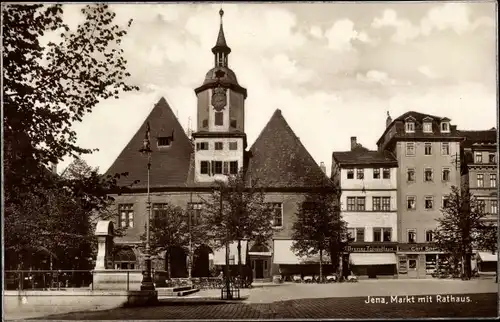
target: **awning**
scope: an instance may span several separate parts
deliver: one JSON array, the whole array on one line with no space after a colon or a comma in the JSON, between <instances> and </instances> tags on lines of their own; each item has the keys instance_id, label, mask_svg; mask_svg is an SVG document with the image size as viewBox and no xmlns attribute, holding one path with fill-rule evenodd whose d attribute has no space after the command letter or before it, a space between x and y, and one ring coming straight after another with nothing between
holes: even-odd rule
<instances>
[{"instance_id":1,"label":"awning","mask_svg":"<svg viewBox=\"0 0 500 322\"><path fill-rule=\"evenodd\" d=\"M114 262L136 262L136 258L135 254L131 248L119 248L121 249L117 249L114 255Z\"/></svg>"},{"instance_id":2,"label":"awning","mask_svg":"<svg viewBox=\"0 0 500 322\"><path fill-rule=\"evenodd\" d=\"M478 256L481 261L484 262L497 262L498 260L498 254L494 254L490 252L478 252Z\"/></svg>"},{"instance_id":3,"label":"awning","mask_svg":"<svg viewBox=\"0 0 500 322\"><path fill-rule=\"evenodd\" d=\"M319 263L319 254L314 255L306 257L302 257L297 255L293 252L291 248L294 240L274 240L274 264L288 264L294 265L298 264ZM323 254L323 263L328 263L330 259L327 253L325 251Z\"/></svg>"},{"instance_id":4,"label":"awning","mask_svg":"<svg viewBox=\"0 0 500 322\"><path fill-rule=\"evenodd\" d=\"M234 240L229 246L229 253L230 265L238 265L238 242ZM222 247L214 252L214 265L225 265L226 262L225 255L226 257L225 246ZM241 256L242 264L244 265L246 264L247 246L247 241L241 240Z\"/></svg>"},{"instance_id":5,"label":"awning","mask_svg":"<svg viewBox=\"0 0 500 322\"><path fill-rule=\"evenodd\" d=\"M366 265L394 265L397 263L396 259L396 255L393 253L350 253L350 264L355 265L361 266L362 265L368 266Z\"/></svg>"}]
</instances>

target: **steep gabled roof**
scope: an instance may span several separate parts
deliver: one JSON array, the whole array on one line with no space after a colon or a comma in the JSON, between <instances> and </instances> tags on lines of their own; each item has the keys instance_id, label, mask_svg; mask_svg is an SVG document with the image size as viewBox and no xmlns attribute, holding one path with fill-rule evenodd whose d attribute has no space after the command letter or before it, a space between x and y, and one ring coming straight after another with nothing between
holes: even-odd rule
<instances>
[{"instance_id":1,"label":"steep gabled roof","mask_svg":"<svg viewBox=\"0 0 500 322\"><path fill-rule=\"evenodd\" d=\"M150 124L150 131L152 155L150 179L150 187L184 187L187 179L191 155L193 152L193 146L166 100L162 97L154 107L141 126L108 170L106 174L112 174L126 172L130 174L126 177L120 179L119 185L131 185L136 179L140 182L132 186L135 188L143 188L147 186L147 157L142 155L138 150L142 147L148 120ZM157 137L171 136L173 131L174 137L170 147L157 148Z\"/></svg>"},{"instance_id":2,"label":"steep gabled roof","mask_svg":"<svg viewBox=\"0 0 500 322\"><path fill-rule=\"evenodd\" d=\"M249 154L249 161L246 176L247 181L258 180L258 185L271 188L285 188L322 187L331 185L330 180L317 164L290 127L282 115L281 111L277 109L250 149Z\"/></svg>"}]
</instances>

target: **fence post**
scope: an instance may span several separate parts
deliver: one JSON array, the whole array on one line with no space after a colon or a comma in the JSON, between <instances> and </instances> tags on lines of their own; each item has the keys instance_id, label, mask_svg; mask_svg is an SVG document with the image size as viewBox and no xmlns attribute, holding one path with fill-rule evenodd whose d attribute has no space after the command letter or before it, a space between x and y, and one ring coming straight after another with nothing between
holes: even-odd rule
<instances>
[{"instance_id":1,"label":"fence post","mask_svg":"<svg viewBox=\"0 0 500 322\"><path fill-rule=\"evenodd\" d=\"M129 277L130 271L127 271L127 293L129 290Z\"/></svg>"},{"instance_id":2,"label":"fence post","mask_svg":"<svg viewBox=\"0 0 500 322\"><path fill-rule=\"evenodd\" d=\"M94 289L94 277L95 271L92 271L92 275L91 273L92 277L91 286L91 291L95 290Z\"/></svg>"}]
</instances>

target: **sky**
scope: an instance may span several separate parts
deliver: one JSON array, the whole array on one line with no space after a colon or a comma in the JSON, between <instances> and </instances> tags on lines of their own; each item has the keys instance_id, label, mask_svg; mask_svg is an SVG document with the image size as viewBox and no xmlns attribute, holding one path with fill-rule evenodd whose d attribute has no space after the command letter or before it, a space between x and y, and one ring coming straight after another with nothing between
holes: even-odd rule
<instances>
[{"instance_id":1,"label":"sky","mask_svg":"<svg viewBox=\"0 0 500 322\"><path fill-rule=\"evenodd\" d=\"M250 147L276 109L280 109L286 120L317 163L323 162L330 169L332 151L349 151L351 136L356 136L359 143L370 149L376 149L376 143L383 132L388 111L393 119L410 110L450 118L459 129L476 130L489 129L497 125L496 96L496 8L494 2L350 3L222 3L226 41L233 51L229 56L229 67L236 73L239 84L247 89L245 128ZM125 25L131 17L134 21L122 43L131 76L128 82L140 86L140 91L122 94L120 98L102 101L81 122L74 125L80 147L100 149L83 158L91 165L105 172L139 128L157 101L164 96L186 131L189 123L196 124L196 98L194 89L202 84L206 73L215 64L211 50L215 44L219 27L221 3L166 3L162 4L114 4L109 7L116 13L116 24ZM64 8L64 19L73 29L82 21L81 6L66 4ZM71 160L67 159L57 166L61 172Z\"/></svg>"}]
</instances>

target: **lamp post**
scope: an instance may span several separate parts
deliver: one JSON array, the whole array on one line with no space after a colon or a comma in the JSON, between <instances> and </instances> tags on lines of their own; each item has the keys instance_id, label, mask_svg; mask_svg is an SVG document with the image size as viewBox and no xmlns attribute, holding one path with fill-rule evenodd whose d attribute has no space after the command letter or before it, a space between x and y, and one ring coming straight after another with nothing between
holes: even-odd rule
<instances>
[{"instance_id":1,"label":"lamp post","mask_svg":"<svg viewBox=\"0 0 500 322\"><path fill-rule=\"evenodd\" d=\"M150 127L148 121L146 135L143 142L143 146L140 150L141 153L147 156L148 160L147 167L147 206L146 235L145 260L146 270L143 274L143 278L141 284L141 290L155 290L152 278L151 269L150 241L150 227L151 211L150 188L150 175L151 161L152 151L150 147Z\"/></svg>"}]
</instances>

